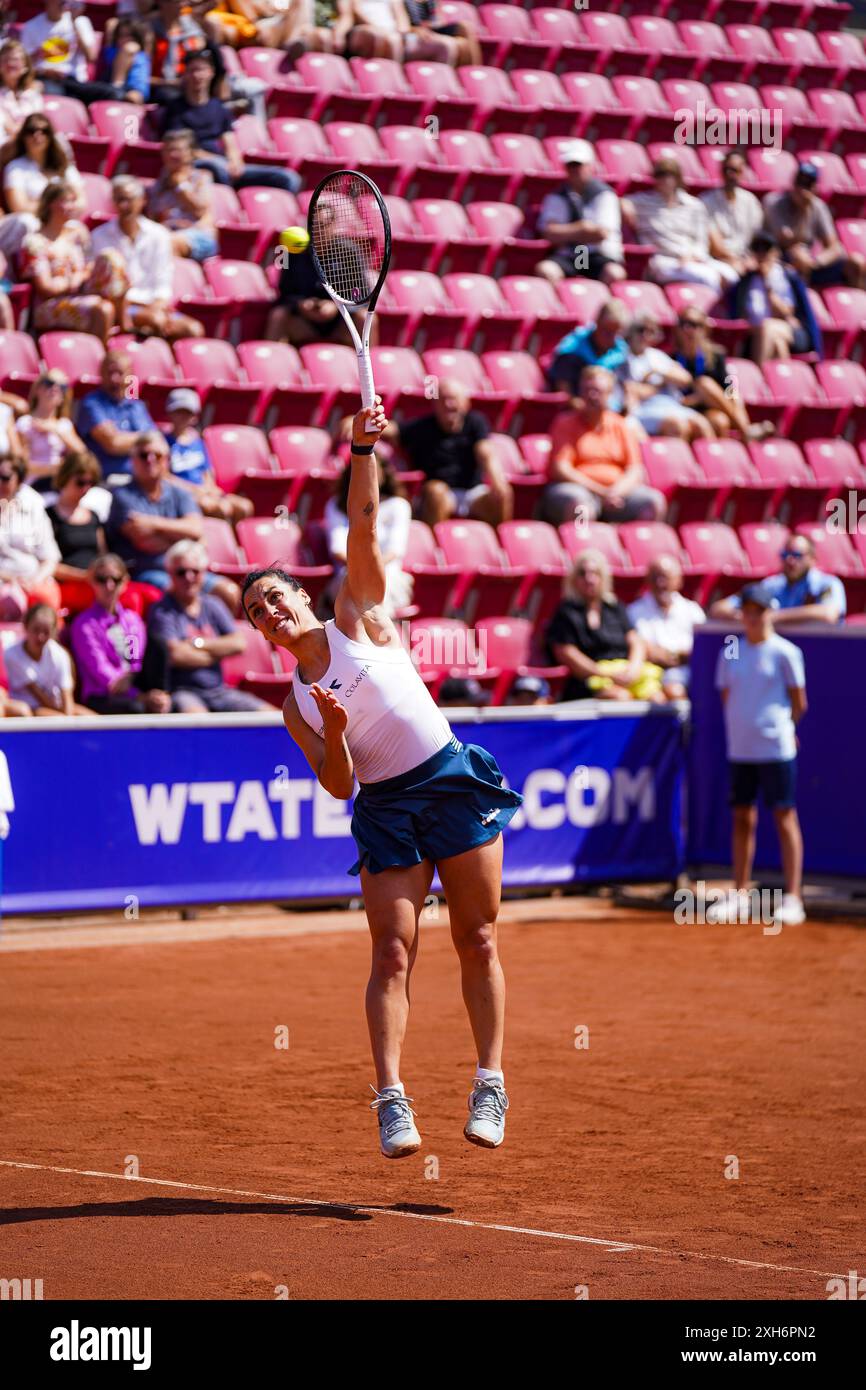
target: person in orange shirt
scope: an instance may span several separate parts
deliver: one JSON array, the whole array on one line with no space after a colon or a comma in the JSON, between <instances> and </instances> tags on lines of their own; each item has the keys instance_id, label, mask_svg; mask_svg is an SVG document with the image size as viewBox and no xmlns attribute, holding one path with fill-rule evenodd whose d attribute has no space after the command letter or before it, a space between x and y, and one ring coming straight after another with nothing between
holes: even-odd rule
<instances>
[{"instance_id":1,"label":"person in orange shirt","mask_svg":"<svg viewBox=\"0 0 866 1390\"><path fill-rule=\"evenodd\" d=\"M600 519L613 522L631 520L658 520L664 515L666 504L663 495L646 483L637 437L623 417L607 409L608 400L615 383L612 374L602 367L588 366L580 373L580 407L556 415L551 428L552 444L548 469L549 483L542 497L542 517L556 526L572 519L585 522Z\"/></svg>"}]
</instances>

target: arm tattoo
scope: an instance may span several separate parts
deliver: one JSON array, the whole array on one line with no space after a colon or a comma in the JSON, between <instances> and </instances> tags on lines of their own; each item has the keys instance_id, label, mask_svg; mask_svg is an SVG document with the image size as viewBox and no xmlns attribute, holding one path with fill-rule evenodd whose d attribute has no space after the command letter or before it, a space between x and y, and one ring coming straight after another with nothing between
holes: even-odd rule
<instances>
[{"instance_id":1,"label":"arm tattoo","mask_svg":"<svg viewBox=\"0 0 866 1390\"><path fill-rule=\"evenodd\" d=\"M374 504L372 499L363 509L364 514L368 516L372 514L374 510Z\"/></svg>"}]
</instances>

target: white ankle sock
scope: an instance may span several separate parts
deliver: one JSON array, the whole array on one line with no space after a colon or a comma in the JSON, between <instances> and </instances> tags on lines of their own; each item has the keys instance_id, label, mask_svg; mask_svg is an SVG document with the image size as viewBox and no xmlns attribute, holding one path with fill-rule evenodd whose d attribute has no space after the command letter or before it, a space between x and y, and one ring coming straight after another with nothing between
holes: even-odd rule
<instances>
[{"instance_id":1,"label":"white ankle sock","mask_svg":"<svg viewBox=\"0 0 866 1390\"><path fill-rule=\"evenodd\" d=\"M504 1073L500 1070L493 1070L483 1068L479 1065L476 1070L476 1079L480 1079L486 1081L497 1080L504 1085Z\"/></svg>"},{"instance_id":2,"label":"white ankle sock","mask_svg":"<svg viewBox=\"0 0 866 1390\"><path fill-rule=\"evenodd\" d=\"M382 1088L383 1091L386 1090L390 1091L397 1090L401 1096L405 1096L405 1090L402 1082L396 1082L398 1083L393 1083L386 1087Z\"/></svg>"}]
</instances>

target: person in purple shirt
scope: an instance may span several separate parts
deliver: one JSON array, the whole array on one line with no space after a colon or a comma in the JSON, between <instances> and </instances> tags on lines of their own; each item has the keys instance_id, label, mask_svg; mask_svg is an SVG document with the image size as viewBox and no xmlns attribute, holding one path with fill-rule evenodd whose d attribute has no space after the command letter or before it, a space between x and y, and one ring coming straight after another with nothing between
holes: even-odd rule
<instances>
[{"instance_id":1,"label":"person in purple shirt","mask_svg":"<svg viewBox=\"0 0 866 1390\"><path fill-rule=\"evenodd\" d=\"M82 702L99 714L168 713L171 707L171 696L164 690L164 650L157 645L148 646L144 623L137 613L123 606L120 601L128 580L128 568L118 555L98 555L87 573L95 593L95 603L75 618L70 629L70 640L79 676Z\"/></svg>"},{"instance_id":2,"label":"person in purple shirt","mask_svg":"<svg viewBox=\"0 0 866 1390\"><path fill-rule=\"evenodd\" d=\"M171 589L151 609L148 616L149 642L162 644L167 654L167 688L171 695L171 709L178 713L257 711L272 708L268 704L249 693L227 686L223 679L221 665L222 659L245 651L246 637L237 628L229 610L217 596L202 592L208 554L203 546L193 541L178 541L165 556Z\"/></svg>"},{"instance_id":3,"label":"person in purple shirt","mask_svg":"<svg viewBox=\"0 0 866 1390\"><path fill-rule=\"evenodd\" d=\"M101 362L101 388L83 396L77 416L77 431L89 450L97 457L105 475L129 472L130 454L136 435L156 427L146 404L128 389L133 381L131 358L124 352L110 349Z\"/></svg>"}]
</instances>

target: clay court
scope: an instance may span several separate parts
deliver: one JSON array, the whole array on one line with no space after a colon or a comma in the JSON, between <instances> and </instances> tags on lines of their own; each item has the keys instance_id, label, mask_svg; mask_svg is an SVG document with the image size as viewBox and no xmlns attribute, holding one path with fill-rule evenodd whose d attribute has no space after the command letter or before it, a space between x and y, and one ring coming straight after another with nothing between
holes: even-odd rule
<instances>
[{"instance_id":1,"label":"clay court","mask_svg":"<svg viewBox=\"0 0 866 1390\"><path fill-rule=\"evenodd\" d=\"M512 901L503 908L501 941L510 994L505 1070L511 1104L505 1147L492 1153L468 1146L461 1134L474 1059L444 907L439 921L424 922L403 1075L417 1107L422 1153L395 1164L382 1160L366 1098L371 1077L363 1005L369 946L362 912L287 913L263 907L209 911L190 923L169 912L122 925L109 918L3 924L0 1028L7 1098L0 1172L4 1275L44 1279L44 1299L325 1299L575 1299L823 1299L828 1278L863 1266L864 1137L862 1027L866 933L852 924L816 922L766 938L758 926L677 926L667 913L625 911L593 897ZM575 1029L588 1028L589 1048L575 1048ZM274 1047L278 1028L288 1027L288 1048ZM135 1156L140 1178L123 1177Z\"/></svg>"}]
</instances>

